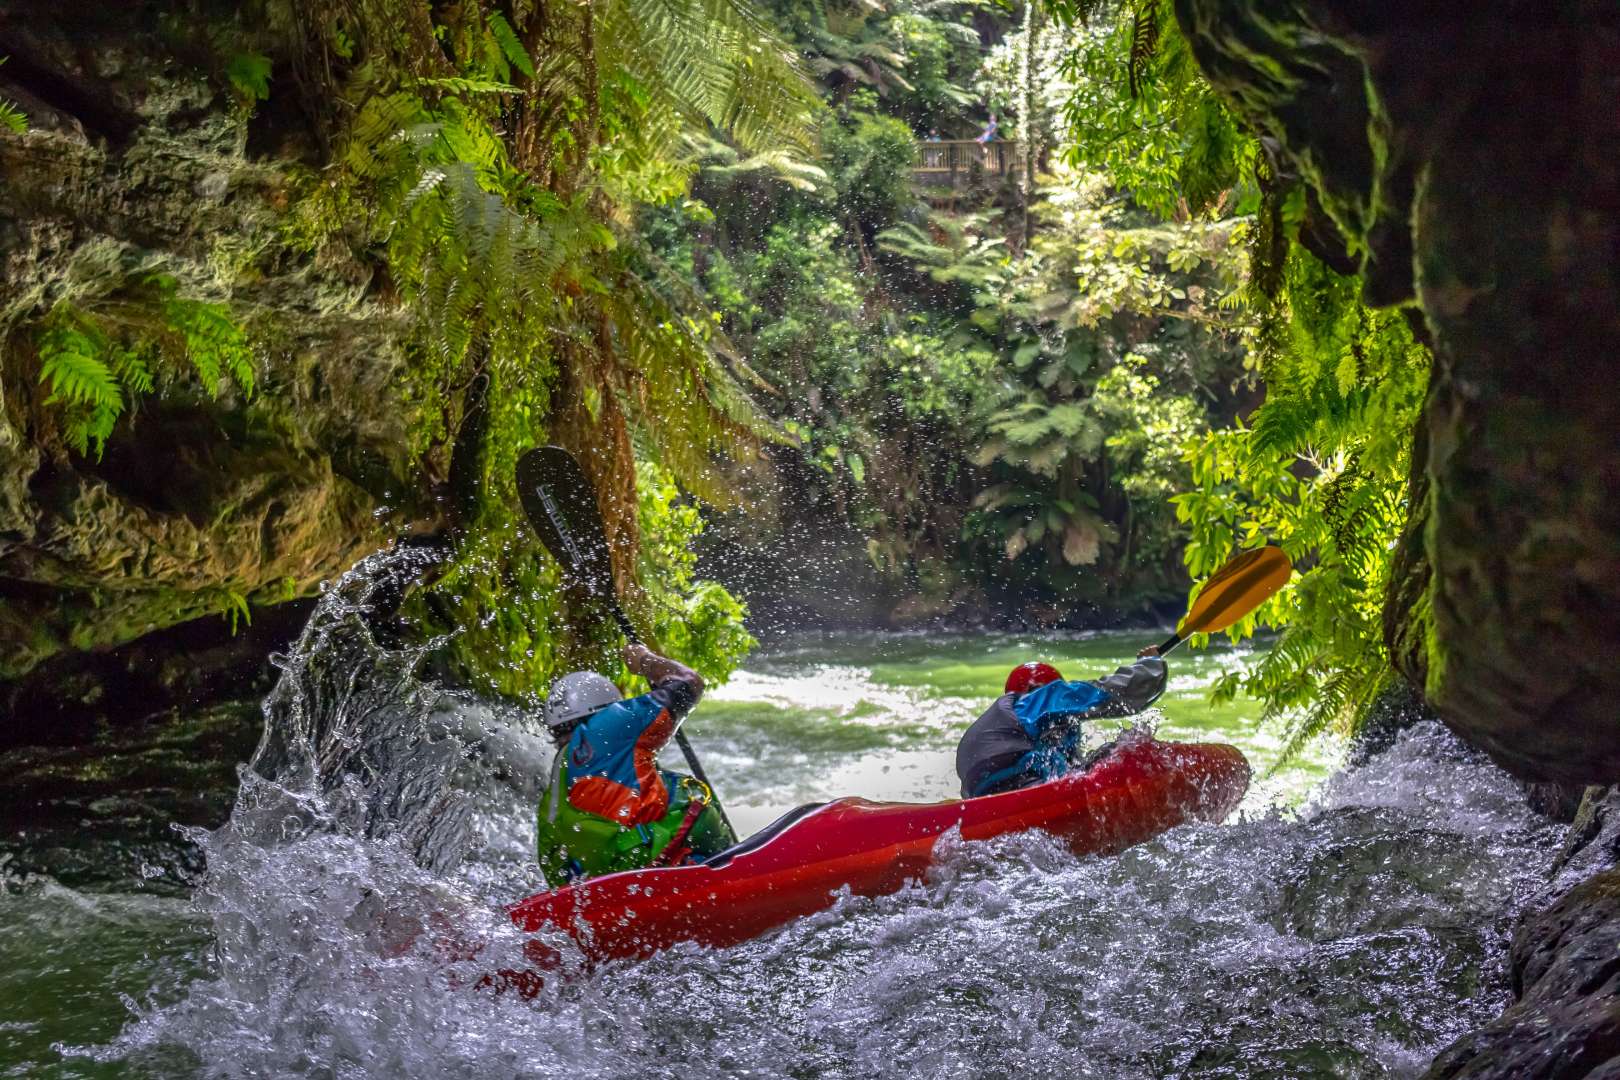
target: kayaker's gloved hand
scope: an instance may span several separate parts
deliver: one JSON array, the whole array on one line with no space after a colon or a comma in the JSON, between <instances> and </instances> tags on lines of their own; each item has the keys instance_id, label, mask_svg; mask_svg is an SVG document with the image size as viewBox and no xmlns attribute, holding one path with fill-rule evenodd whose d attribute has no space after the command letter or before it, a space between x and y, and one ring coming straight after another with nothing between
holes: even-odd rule
<instances>
[{"instance_id":1,"label":"kayaker's gloved hand","mask_svg":"<svg viewBox=\"0 0 1620 1080\"><path fill-rule=\"evenodd\" d=\"M1157 657L1160 655L1160 650L1158 645L1149 645L1140 650L1137 655L1138 658Z\"/></svg>"}]
</instances>

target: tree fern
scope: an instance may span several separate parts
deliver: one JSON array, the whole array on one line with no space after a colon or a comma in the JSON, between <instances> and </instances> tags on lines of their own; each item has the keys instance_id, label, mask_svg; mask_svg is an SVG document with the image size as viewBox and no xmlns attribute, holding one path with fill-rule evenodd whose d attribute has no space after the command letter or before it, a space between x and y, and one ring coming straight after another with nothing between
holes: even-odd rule
<instances>
[{"instance_id":1,"label":"tree fern","mask_svg":"<svg viewBox=\"0 0 1620 1080\"><path fill-rule=\"evenodd\" d=\"M714 344L707 314L650 285L648 269L622 242L637 206L681 196L696 168L689 143L723 133L745 152L730 161L737 170L769 170L799 185L814 185L821 176L804 162L812 145L816 99L787 47L742 0L597 0L591 4L431 5L419 0L337 0L336 6L293 0L306 26L318 28L304 69L326 73L321 92L349 109L328 110L339 155L332 180L355 187L376 213L366 225L385 253L391 277L415 318L419 361L408 370L406 394L419 407L412 440L419 451L450 437L469 410L481 409L479 525L468 536L506 537L512 465L518 451L544 437L572 441L596 472L615 553L633 550L637 527L633 456L650 453L691 489L721 497L727 490L713 466L724 453L761 436L759 419ZM445 578L463 583L439 598L453 608L504 580L537 581L537 572L507 540L469 542ZM551 655L545 648L514 656L506 639L494 644L511 665L500 684Z\"/></svg>"}]
</instances>

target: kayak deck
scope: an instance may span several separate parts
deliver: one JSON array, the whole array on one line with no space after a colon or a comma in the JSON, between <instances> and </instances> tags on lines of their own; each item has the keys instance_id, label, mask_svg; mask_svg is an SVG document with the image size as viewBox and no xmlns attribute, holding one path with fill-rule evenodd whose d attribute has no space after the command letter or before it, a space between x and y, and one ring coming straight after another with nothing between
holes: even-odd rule
<instances>
[{"instance_id":1,"label":"kayak deck","mask_svg":"<svg viewBox=\"0 0 1620 1080\"><path fill-rule=\"evenodd\" d=\"M646 956L686 940L718 948L738 944L790 921L830 907L844 887L857 896L885 895L926 874L939 839L955 828L966 841L1038 829L1063 841L1078 855L1114 853L1190 820L1219 822L1235 808L1247 790L1251 770L1240 751L1227 745L1166 743L1145 739L1120 746L1090 770L1012 792L930 804L882 803L852 797L794 811L766 830L704 864L644 869L607 875L532 896L507 908L512 921L526 934L557 926L570 934L588 961ZM536 961L549 949L526 949Z\"/></svg>"}]
</instances>

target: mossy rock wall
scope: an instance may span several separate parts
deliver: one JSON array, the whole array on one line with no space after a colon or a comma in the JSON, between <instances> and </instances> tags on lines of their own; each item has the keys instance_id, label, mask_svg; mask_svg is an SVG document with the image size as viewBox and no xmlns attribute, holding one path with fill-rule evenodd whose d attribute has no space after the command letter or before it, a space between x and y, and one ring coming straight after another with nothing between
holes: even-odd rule
<instances>
[{"instance_id":1,"label":"mossy rock wall","mask_svg":"<svg viewBox=\"0 0 1620 1080\"><path fill-rule=\"evenodd\" d=\"M0 546L0 681L16 679L56 654L109 649L168 625L216 614L221 635L230 633L224 611L244 600L255 607L309 595L409 521L431 529L438 516L432 499L447 450L409 451L412 409L399 390L408 325L360 238L311 244L289 227L289 212L322 159L289 93L253 107L222 73L229 61L210 42L254 46L235 4L28 5L0 4L0 93L29 115L29 132L0 134ZM153 390L132 400L99 457L73 450L63 433L63 412L40 383L39 322L60 300L130 325L147 318L138 284L164 274L185 298L224 305L255 347L255 389L207 387L184 365L164 364Z\"/></svg>"},{"instance_id":2,"label":"mossy rock wall","mask_svg":"<svg viewBox=\"0 0 1620 1080\"><path fill-rule=\"evenodd\" d=\"M1360 258L1371 303L1419 303L1436 358L1419 444L1422 472L1387 625L1395 659L1453 729L1523 777L1579 783L1620 781L1620 669L1610 654L1620 634L1620 401L1609 371L1620 348L1620 84L1620 7L1610 4L1521 5L1500 0L1464 6L1384 0L1177 0L1176 13L1205 72L1260 132L1278 169L1307 183L1337 227L1339 252Z\"/></svg>"}]
</instances>

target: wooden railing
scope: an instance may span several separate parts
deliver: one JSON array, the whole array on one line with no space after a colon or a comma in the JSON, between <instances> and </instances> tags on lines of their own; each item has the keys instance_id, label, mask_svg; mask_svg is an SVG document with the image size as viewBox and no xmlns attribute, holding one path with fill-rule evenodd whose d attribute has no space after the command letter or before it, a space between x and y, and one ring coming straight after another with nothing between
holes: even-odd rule
<instances>
[{"instance_id":1,"label":"wooden railing","mask_svg":"<svg viewBox=\"0 0 1620 1080\"><path fill-rule=\"evenodd\" d=\"M922 184L956 187L970 186L991 181L1015 170L1018 162L1017 141L997 140L982 144L976 140L950 140L946 141L922 141L918 143L918 163L914 170L915 179Z\"/></svg>"}]
</instances>

